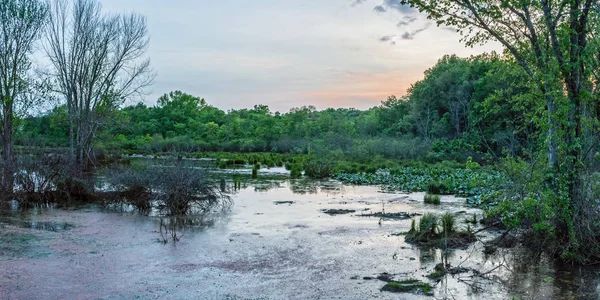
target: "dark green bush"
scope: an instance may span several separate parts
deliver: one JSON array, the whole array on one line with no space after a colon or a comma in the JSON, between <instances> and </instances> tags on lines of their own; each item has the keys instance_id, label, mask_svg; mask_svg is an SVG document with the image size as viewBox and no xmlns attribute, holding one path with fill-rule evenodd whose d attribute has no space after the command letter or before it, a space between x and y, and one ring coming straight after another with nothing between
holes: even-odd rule
<instances>
[{"instance_id":1,"label":"dark green bush","mask_svg":"<svg viewBox=\"0 0 600 300\"><path fill-rule=\"evenodd\" d=\"M329 177L333 172L334 168L334 164L328 160L318 159L312 159L305 162L304 165L305 175L309 177L318 179L325 178Z\"/></svg>"}]
</instances>

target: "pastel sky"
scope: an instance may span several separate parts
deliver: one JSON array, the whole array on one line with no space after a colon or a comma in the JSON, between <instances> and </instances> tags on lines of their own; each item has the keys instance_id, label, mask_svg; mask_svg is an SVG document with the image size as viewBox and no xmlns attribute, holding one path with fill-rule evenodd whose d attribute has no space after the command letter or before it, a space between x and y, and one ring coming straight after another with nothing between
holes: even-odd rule
<instances>
[{"instance_id":1,"label":"pastel sky","mask_svg":"<svg viewBox=\"0 0 600 300\"><path fill-rule=\"evenodd\" d=\"M331 107L353 107L364 109L377 105L389 95L403 96L410 84L423 78L423 73L445 54L469 55L500 49L496 44L475 48L467 48L459 43L460 35L447 28L440 28L412 9L398 4L398 0L125 0L101 0L105 10L113 12L136 12L147 16L151 42L148 55L157 74L156 80L144 102L153 106L159 96L174 89L205 98L208 103L223 109L252 107L255 103L269 105L272 111L286 112L293 107L313 105L320 109Z\"/></svg>"}]
</instances>

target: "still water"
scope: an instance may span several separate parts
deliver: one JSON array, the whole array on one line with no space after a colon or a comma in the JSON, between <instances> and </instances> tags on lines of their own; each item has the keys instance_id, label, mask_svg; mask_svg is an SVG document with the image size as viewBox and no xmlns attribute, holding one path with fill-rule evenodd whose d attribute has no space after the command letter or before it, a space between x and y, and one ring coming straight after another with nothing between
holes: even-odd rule
<instances>
[{"instance_id":1,"label":"still water","mask_svg":"<svg viewBox=\"0 0 600 300\"><path fill-rule=\"evenodd\" d=\"M479 209L466 207L464 199L444 195L440 206L424 205L422 193L382 193L377 186L347 186L335 181L321 181L276 179L247 182L231 197L234 204L229 212L218 211L195 219L194 226L178 229L180 242L161 244L159 230L160 218L141 216L131 212L107 211L93 206L73 210L39 209L21 213L15 205L3 204L0 215L0 299L305 299L432 299L428 296L408 293L398 294L380 291L385 283L376 277L385 272L395 280L418 279L432 284L436 299L600 299L600 268L559 266L517 248L497 250L492 256L483 254L483 242L495 238L500 233L486 232L478 234L480 241L467 248L444 251L437 249L422 249L406 243L403 235L393 235L409 230L411 221L374 218L361 215L377 212L418 214L451 212L456 215L459 227L467 227L463 220L482 215ZM426 278L441 261L465 268L470 272L446 276L440 281L432 281ZM355 211L347 214L331 215L324 213L325 209L341 209Z\"/></svg>"}]
</instances>

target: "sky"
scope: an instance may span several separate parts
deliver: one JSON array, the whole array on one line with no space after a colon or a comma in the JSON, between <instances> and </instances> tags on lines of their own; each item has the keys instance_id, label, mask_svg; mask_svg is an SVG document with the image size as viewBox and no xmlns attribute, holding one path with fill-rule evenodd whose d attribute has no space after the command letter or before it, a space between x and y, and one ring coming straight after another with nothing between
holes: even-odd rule
<instances>
[{"instance_id":1,"label":"sky","mask_svg":"<svg viewBox=\"0 0 600 300\"><path fill-rule=\"evenodd\" d=\"M160 95L176 90L204 98L209 104L225 110L252 107L256 104L268 105L272 111L288 112L290 108L311 105L321 109L332 107L352 107L364 109L378 105L390 95L403 96L410 85L423 78L423 72L433 66L445 53L466 56L501 49L498 45L491 44L475 48L467 48L459 42L460 36L450 28L439 28L431 21L413 9L399 4L399 0L218 0L100 0L105 10L114 13L134 12L146 16L151 39L148 56L157 75L152 86L142 101L153 106Z\"/></svg>"}]
</instances>

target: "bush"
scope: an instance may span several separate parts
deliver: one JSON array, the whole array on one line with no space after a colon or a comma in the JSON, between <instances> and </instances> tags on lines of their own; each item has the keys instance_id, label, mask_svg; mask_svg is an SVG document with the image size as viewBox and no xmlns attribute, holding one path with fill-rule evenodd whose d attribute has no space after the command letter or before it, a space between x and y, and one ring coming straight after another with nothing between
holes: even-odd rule
<instances>
[{"instance_id":1,"label":"bush","mask_svg":"<svg viewBox=\"0 0 600 300\"><path fill-rule=\"evenodd\" d=\"M316 179L326 178L330 176L334 168L334 164L328 160L318 159L312 159L304 162L305 175L312 178L318 178Z\"/></svg>"},{"instance_id":2,"label":"bush","mask_svg":"<svg viewBox=\"0 0 600 300\"><path fill-rule=\"evenodd\" d=\"M194 209L199 212L205 212L216 205L220 204L228 204L228 196L221 192L218 185L209 178L206 172L202 169L186 166L181 162L167 166L153 167L150 171L155 174L153 175L155 189L160 193L158 198L164 205L170 215L185 215L189 213Z\"/></svg>"},{"instance_id":3,"label":"bush","mask_svg":"<svg viewBox=\"0 0 600 300\"><path fill-rule=\"evenodd\" d=\"M298 178L302 177L302 169L301 165L296 163L297 164L291 164L291 168L290 175L291 178Z\"/></svg>"},{"instance_id":4,"label":"bush","mask_svg":"<svg viewBox=\"0 0 600 300\"><path fill-rule=\"evenodd\" d=\"M186 165L183 161L163 163L159 166L144 167L118 171L121 175L114 171L110 171L107 179L120 195L132 204L142 210L149 210L153 205L165 211L168 215L177 216L193 213L204 213L215 207L220 205L224 208L228 208L230 204L228 195L220 189L219 182L211 180L205 170Z\"/></svg>"},{"instance_id":5,"label":"bush","mask_svg":"<svg viewBox=\"0 0 600 300\"><path fill-rule=\"evenodd\" d=\"M150 212L152 204L151 197L152 192L151 185L152 178L145 173L146 170L132 169L124 169L121 168L108 171L105 177L111 188L119 192L120 194L118 200L123 200L127 203L132 205L137 208L140 212L146 214Z\"/></svg>"}]
</instances>

